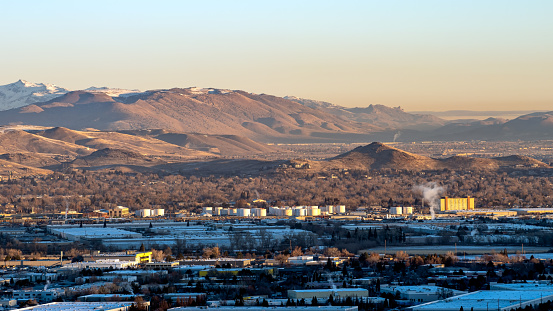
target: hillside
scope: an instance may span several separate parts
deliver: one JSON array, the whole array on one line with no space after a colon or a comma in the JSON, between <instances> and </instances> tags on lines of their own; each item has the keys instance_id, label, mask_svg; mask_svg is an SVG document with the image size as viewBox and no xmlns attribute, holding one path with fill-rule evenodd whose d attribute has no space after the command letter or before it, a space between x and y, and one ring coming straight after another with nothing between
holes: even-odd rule
<instances>
[{"instance_id":1,"label":"hillside","mask_svg":"<svg viewBox=\"0 0 553 311\"><path fill-rule=\"evenodd\" d=\"M81 91L74 91L49 101L7 111L0 115L0 124L30 124L44 126L61 126L73 129L95 128L101 130L128 130L162 128L177 132L234 135L244 136L259 141L284 141L288 139L320 141L344 134L364 134L379 131L380 127L351 121L275 96L226 90L188 88L184 89L156 90L127 96L111 97L105 93Z\"/></svg>"},{"instance_id":2,"label":"hillside","mask_svg":"<svg viewBox=\"0 0 553 311\"><path fill-rule=\"evenodd\" d=\"M147 167L158 164L165 164L166 162L158 158L148 157L139 153L122 149L106 148L94 152L89 155L82 157L80 157L71 162L71 166L82 167L92 167L107 166L120 165L143 166Z\"/></svg>"},{"instance_id":3,"label":"hillside","mask_svg":"<svg viewBox=\"0 0 553 311\"><path fill-rule=\"evenodd\" d=\"M165 130L138 130L136 131L121 131L122 133L153 138L175 145L195 150L203 151L221 155L239 155L244 156L256 154L265 154L277 151L277 148L256 142L246 137L234 135L211 135L205 134L183 133Z\"/></svg>"},{"instance_id":4,"label":"hillside","mask_svg":"<svg viewBox=\"0 0 553 311\"><path fill-rule=\"evenodd\" d=\"M8 131L0 132L0 154L5 153L30 153L39 154L62 155L71 157L75 157L79 155L86 155L93 151L90 151L84 147L70 142L48 138L37 135L20 130L14 130L12 131Z\"/></svg>"},{"instance_id":5,"label":"hillside","mask_svg":"<svg viewBox=\"0 0 553 311\"><path fill-rule=\"evenodd\" d=\"M426 138L432 140L470 140L476 138L483 140L534 140L551 139L553 136L553 111L551 112L538 112L520 116L512 120L497 119L491 118L486 120L473 122L468 124L464 124L456 123L445 126L431 133L426 133Z\"/></svg>"},{"instance_id":6,"label":"hillside","mask_svg":"<svg viewBox=\"0 0 553 311\"><path fill-rule=\"evenodd\" d=\"M210 135L181 133L165 130L148 130L117 132L113 131L77 131L62 127L46 128L29 127L28 131L6 127L0 133L0 159L10 163L14 166L24 166L57 170L73 167L93 169L113 168L118 166L121 170L136 171L148 171L165 170L165 166L170 169L177 164L193 161L203 161L220 157L247 157L257 154L282 153L278 147L257 143L247 138L234 135Z\"/></svg>"},{"instance_id":7,"label":"hillside","mask_svg":"<svg viewBox=\"0 0 553 311\"><path fill-rule=\"evenodd\" d=\"M68 92L68 90L51 84L37 83L33 83L23 80L19 80L10 84L0 86L0 111L27 106L28 105L39 102L47 101L64 94Z\"/></svg>"},{"instance_id":8,"label":"hillside","mask_svg":"<svg viewBox=\"0 0 553 311\"><path fill-rule=\"evenodd\" d=\"M436 170L441 169L462 170L466 169L473 170L496 170L500 168L543 167L549 167L548 165L540 161L524 156L511 156L495 158L478 158L454 156L444 159L435 159L428 157L410 153L376 142L367 145L358 147L350 151L328 160L331 166L335 167L338 165L343 168L354 169L387 169L410 170L418 171L423 170Z\"/></svg>"},{"instance_id":9,"label":"hillside","mask_svg":"<svg viewBox=\"0 0 553 311\"><path fill-rule=\"evenodd\" d=\"M2 159L0 159L0 180L7 179L11 177L16 178L28 176L43 175L51 174L52 172L51 170L43 169L16 163Z\"/></svg>"},{"instance_id":10,"label":"hillside","mask_svg":"<svg viewBox=\"0 0 553 311\"><path fill-rule=\"evenodd\" d=\"M350 169L356 168L373 169L379 169L388 168L404 170L430 170L439 168L441 164L439 160L434 159L423 156L410 153L376 142L367 145L358 147L346 153L330 159L330 163L339 163Z\"/></svg>"},{"instance_id":11,"label":"hillside","mask_svg":"<svg viewBox=\"0 0 553 311\"><path fill-rule=\"evenodd\" d=\"M249 142L240 142L232 136L245 137L257 142L268 143L361 143L373 141L475 140L533 140L550 139L552 133L552 112L538 112L520 116L509 121L501 118L491 118L484 120L445 120L427 113L407 113L400 107L390 107L375 104L364 107L349 108L326 102L289 96L283 98L264 94L255 94L242 91L208 88L176 88L145 91L100 87L93 87L78 91L72 91L49 84L28 82L21 80L14 83L0 86L0 110L4 110L0 116L0 125L14 126L28 124L47 127L63 127L76 130L127 131L158 129L167 129L171 135L159 136L160 140L174 141L181 147L186 145L199 151L207 151L215 154L236 153L246 149L250 152L267 152ZM101 142L91 142L97 148L115 147ZM468 111L443 112L448 116ZM477 116L491 111L471 112ZM198 133L209 137L203 138L190 133ZM511 115L500 111L496 115ZM173 134L186 133L186 137ZM235 150L237 144L243 145Z\"/></svg>"},{"instance_id":12,"label":"hillside","mask_svg":"<svg viewBox=\"0 0 553 311\"><path fill-rule=\"evenodd\" d=\"M370 105L367 107L357 107L353 108L340 106L325 102L288 96L284 98L294 101L303 105L329 113L354 122L366 123L383 128L396 130L407 129L426 130L433 129L445 125L447 121L430 114L421 114L407 113L400 107L389 107L382 105Z\"/></svg>"}]
</instances>

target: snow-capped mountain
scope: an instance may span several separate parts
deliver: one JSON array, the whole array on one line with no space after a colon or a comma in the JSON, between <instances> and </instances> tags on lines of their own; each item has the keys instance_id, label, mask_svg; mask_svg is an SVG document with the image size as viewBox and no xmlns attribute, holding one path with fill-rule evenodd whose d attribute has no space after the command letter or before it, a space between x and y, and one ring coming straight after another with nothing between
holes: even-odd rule
<instances>
[{"instance_id":1,"label":"snow-capped mountain","mask_svg":"<svg viewBox=\"0 0 553 311\"><path fill-rule=\"evenodd\" d=\"M100 87L90 87L84 90L87 91L97 93L103 93L109 96L113 97L124 96L128 96L140 93L142 92L139 90L132 90L116 88Z\"/></svg>"},{"instance_id":2,"label":"snow-capped mountain","mask_svg":"<svg viewBox=\"0 0 553 311\"><path fill-rule=\"evenodd\" d=\"M0 111L23 107L32 104L48 101L68 93L70 90L50 84L40 83L34 83L23 80L18 81L10 84L0 86ZM111 97L126 96L134 95L140 93L140 90L131 90L115 88L101 87L89 87L85 91L93 93L103 93Z\"/></svg>"},{"instance_id":3,"label":"snow-capped mountain","mask_svg":"<svg viewBox=\"0 0 553 311\"><path fill-rule=\"evenodd\" d=\"M0 86L0 111L26 106L34 103L47 101L67 93L69 90L51 84L37 83L33 83L23 80L16 81L18 82Z\"/></svg>"}]
</instances>

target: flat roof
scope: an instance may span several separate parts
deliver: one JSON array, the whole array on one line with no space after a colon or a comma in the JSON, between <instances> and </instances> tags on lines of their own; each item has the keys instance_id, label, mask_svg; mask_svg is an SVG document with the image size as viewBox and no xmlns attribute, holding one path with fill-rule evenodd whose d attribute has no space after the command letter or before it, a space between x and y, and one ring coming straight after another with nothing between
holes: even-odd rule
<instances>
[{"instance_id":1,"label":"flat roof","mask_svg":"<svg viewBox=\"0 0 553 311\"><path fill-rule=\"evenodd\" d=\"M254 306L250 307L246 306L218 306L220 307L209 308L218 311L232 310L234 311L239 310L256 311L279 310L290 309L294 310L311 311L332 310L336 310L351 311L358 310L358 306L298 306L276 307L262 307ZM205 311L207 307L178 307L174 308L168 309L168 311Z\"/></svg>"},{"instance_id":2,"label":"flat roof","mask_svg":"<svg viewBox=\"0 0 553 311\"><path fill-rule=\"evenodd\" d=\"M510 284L500 283L491 285L492 288L493 286L493 290L511 290L516 291L520 290L529 291L536 291L553 292L553 284L547 283L540 283L532 282L530 283L508 283Z\"/></svg>"},{"instance_id":3,"label":"flat roof","mask_svg":"<svg viewBox=\"0 0 553 311\"><path fill-rule=\"evenodd\" d=\"M99 310L106 311L113 310L117 310L121 308L131 306L134 302L55 302L51 303L24 308L18 309L15 310L50 311L78 311Z\"/></svg>"},{"instance_id":4,"label":"flat roof","mask_svg":"<svg viewBox=\"0 0 553 311\"><path fill-rule=\"evenodd\" d=\"M136 232L129 231L121 229L110 227L103 228L93 227L78 227L76 228L52 228L52 230L58 233L62 233L71 235L75 236L96 237L103 237L108 236L115 237L138 236L143 236Z\"/></svg>"},{"instance_id":5,"label":"flat roof","mask_svg":"<svg viewBox=\"0 0 553 311\"><path fill-rule=\"evenodd\" d=\"M367 289L353 288L338 288L336 289L318 289L298 290L288 290L291 291L300 293L319 292L352 292L354 291L365 292L369 291Z\"/></svg>"},{"instance_id":6,"label":"flat roof","mask_svg":"<svg viewBox=\"0 0 553 311\"><path fill-rule=\"evenodd\" d=\"M462 306L464 310L469 310L472 308L476 311L480 310L501 309L513 306L514 307L527 301L543 299L543 301L551 300L553 297L553 293L549 292L544 293L539 291L502 291L489 290L485 291L480 291L453 297L412 307L412 310L418 311L429 310L451 310L458 311Z\"/></svg>"}]
</instances>

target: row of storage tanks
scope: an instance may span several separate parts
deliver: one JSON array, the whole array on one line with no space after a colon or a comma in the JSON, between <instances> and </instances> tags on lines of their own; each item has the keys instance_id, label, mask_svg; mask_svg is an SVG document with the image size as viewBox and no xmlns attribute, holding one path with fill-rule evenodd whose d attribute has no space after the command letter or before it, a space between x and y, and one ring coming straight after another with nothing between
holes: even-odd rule
<instances>
[{"instance_id":1,"label":"row of storage tanks","mask_svg":"<svg viewBox=\"0 0 553 311\"><path fill-rule=\"evenodd\" d=\"M164 209L140 209L135 212L135 215L138 217L143 217L141 218L150 217L160 217L164 216Z\"/></svg>"},{"instance_id":2,"label":"row of storage tanks","mask_svg":"<svg viewBox=\"0 0 553 311\"><path fill-rule=\"evenodd\" d=\"M252 216L257 217L267 217L267 210L262 208L234 208L212 207L203 207L202 214L206 214L214 216L233 216L248 217Z\"/></svg>"},{"instance_id":3,"label":"row of storage tanks","mask_svg":"<svg viewBox=\"0 0 553 311\"><path fill-rule=\"evenodd\" d=\"M409 207L394 206L389 208L389 214L394 215L413 214L413 207L407 206Z\"/></svg>"},{"instance_id":4,"label":"row of storage tanks","mask_svg":"<svg viewBox=\"0 0 553 311\"><path fill-rule=\"evenodd\" d=\"M203 207L202 214L205 214L215 216L228 216L251 217L249 216L258 217L266 217L267 215L278 216L293 216L297 217L308 216L317 216L335 214L345 214L346 210L345 205L331 206L306 206L284 207L269 207L268 211L263 208L234 208L212 207Z\"/></svg>"}]
</instances>

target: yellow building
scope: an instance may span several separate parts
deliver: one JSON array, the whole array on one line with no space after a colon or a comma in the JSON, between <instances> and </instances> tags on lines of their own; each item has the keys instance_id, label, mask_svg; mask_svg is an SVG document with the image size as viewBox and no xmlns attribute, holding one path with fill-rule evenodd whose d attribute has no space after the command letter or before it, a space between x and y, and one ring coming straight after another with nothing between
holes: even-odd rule
<instances>
[{"instance_id":1,"label":"yellow building","mask_svg":"<svg viewBox=\"0 0 553 311\"><path fill-rule=\"evenodd\" d=\"M475 205L474 198L472 198L468 196L469 197L463 198L453 198L445 197L441 198L440 203L440 211L464 210L474 210Z\"/></svg>"},{"instance_id":2,"label":"yellow building","mask_svg":"<svg viewBox=\"0 0 553 311\"><path fill-rule=\"evenodd\" d=\"M121 218L128 217L129 215L129 209L126 207L121 206L117 206L117 207L109 209L109 216L113 218Z\"/></svg>"}]
</instances>

